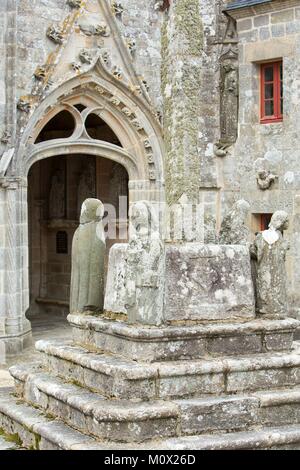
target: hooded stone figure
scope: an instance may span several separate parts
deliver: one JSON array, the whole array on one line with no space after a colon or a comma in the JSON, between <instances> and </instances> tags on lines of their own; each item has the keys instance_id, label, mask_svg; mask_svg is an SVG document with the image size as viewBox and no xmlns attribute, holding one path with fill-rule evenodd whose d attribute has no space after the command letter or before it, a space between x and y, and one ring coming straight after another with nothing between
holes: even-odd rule
<instances>
[{"instance_id":1,"label":"hooded stone figure","mask_svg":"<svg viewBox=\"0 0 300 470\"><path fill-rule=\"evenodd\" d=\"M254 243L250 246L251 255L256 261L256 298L257 312L261 314L276 315L287 314L287 308L286 271L285 265L286 253L289 248L288 243L283 240L282 232L288 228L288 214L284 211L276 211L272 217L269 225L269 229L257 234Z\"/></svg>"},{"instance_id":2,"label":"hooded stone figure","mask_svg":"<svg viewBox=\"0 0 300 470\"><path fill-rule=\"evenodd\" d=\"M125 301L129 322L134 323L140 323L152 325L158 325L162 323L163 305L163 300L161 280L162 280L164 267L163 248L158 228L158 222L153 208L147 201L141 201L132 205L130 213L130 240L126 255L127 268L126 279L126 301Z\"/></svg>"},{"instance_id":3,"label":"hooded stone figure","mask_svg":"<svg viewBox=\"0 0 300 470\"><path fill-rule=\"evenodd\" d=\"M249 237L249 230L246 225L246 221L248 214L250 210L250 205L245 199L241 199L234 204L231 209L224 218L222 222L220 233L220 244L247 244Z\"/></svg>"},{"instance_id":4,"label":"hooded stone figure","mask_svg":"<svg viewBox=\"0 0 300 470\"><path fill-rule=\"evenodd\" d=\"M104 206L100 200L90 198L83 201L80 218L80 224L74 235L72 247L72 268L71 279L70 302L70 312L103 311L104 293L104 271L105 241L104 227L102 221L104 213Z\"/></svg>"}]
</instances>

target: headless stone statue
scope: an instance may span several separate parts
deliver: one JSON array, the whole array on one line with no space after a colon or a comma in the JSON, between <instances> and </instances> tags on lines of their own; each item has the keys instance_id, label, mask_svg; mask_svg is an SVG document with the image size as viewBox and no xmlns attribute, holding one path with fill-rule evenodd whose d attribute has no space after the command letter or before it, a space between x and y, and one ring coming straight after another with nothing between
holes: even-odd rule
<instances>
[{"instance_id":1,"label":"headless stone statue","mask_svg":"<svg viewBox=\"0 0 300 470\"><path fill-rule=\"evenodd\" d=\"M286 253L289 248L288 243L283 240L282 231L288 228L288 214L284 211L276 211L272 217L268 230L258 233L253 244L251 246L251 255L256 261L256 304L257 312L261 314L276 315L287 314L287 301L286 272L285 265Z\"/></svg>"},{"instance_id":2,"label":"headless stone statue","mask_svg":"<svg viewBox=\"0 0 300 470\"><path fill-rule=\"evenodd\" d=\"M104 299L104 267L105 245L105 238L104 229L102 221L104 210L103 204L97 199L90 198L85 200L82 205L80 220L80 224L74 235L72 249L72 268L71 281L70 304L70 313L89 311L102 311Z\"/></svg>"},{"instance_id":3,"label":"headless stone statue","mask_svg":"<svg viewBox=\"0 0 300 470\"><path fill-rule=\"evenodd\" d=\"M224 218L222 222L220 234L220 244L247 244L249 237L249 230L246 225L246 221L250 208L250 206L248 202L242 199L236 202L233 206L229 212Z\"/></svg>"},{"instance_id":4,"label":"headless stone statue","mask_svg":"<svg viewBox=\"0 0 300 470\"><path fill-rule=\"evenodd\" d=\"M127 265L126 284L126 307L128 314L128 320L132 323L140 323L152 325L158 325L162 323L163 309L163 301L161 281L163 277L164 261L164 252L158 229L158 225L154 211L148 202L141 201L132 205L130 220L132 233L130 239L126 256Z\"/></svg>"}]
</instances>

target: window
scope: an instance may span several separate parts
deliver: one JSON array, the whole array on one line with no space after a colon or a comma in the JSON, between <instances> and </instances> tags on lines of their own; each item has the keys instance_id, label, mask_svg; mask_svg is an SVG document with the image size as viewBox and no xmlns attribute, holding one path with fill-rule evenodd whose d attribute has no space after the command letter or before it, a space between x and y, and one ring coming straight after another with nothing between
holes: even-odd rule
<instances>
[{"instance_id":1,"label":"window","mask_svg":"<svg viewBox=\"0 0 300 470\"><path fill-rule=\"evenodd\" d=\"M282 121L283 117L283 69L282 60L274 63L265 63L261 65L261 123L269 123L278 121Z\"/></svg>"},{"instance_id":2,"label":"window","mask_svg":"<svg viewBox=\"0 0 300 470\"><path fill-rule=\"evenodd\" d=\"M59 254L68 254L68 236L67 232L63 231L58 231L56 235L56 253Z\"/></svg>"},{"instance_id":3,"label":"window","mask_svg":"<svg viewBox=\"0 0 300 470\"><path fill-rule=\"evenodd\" d=\"M273 214L269 213L265 214L261 214L261 231L267 230L269 227L270 222Z\"/></svg>"}]
</instances>

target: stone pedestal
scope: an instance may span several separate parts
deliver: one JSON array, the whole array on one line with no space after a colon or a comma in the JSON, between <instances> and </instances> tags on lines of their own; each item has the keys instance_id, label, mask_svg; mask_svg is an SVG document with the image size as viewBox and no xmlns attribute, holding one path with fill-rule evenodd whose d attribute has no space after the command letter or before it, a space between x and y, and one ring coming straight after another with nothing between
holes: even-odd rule
<instances>
[{"instance_id":1,"label":"stone pedestal","mask_svg":"<svg viewBox=\"0 0 300 470\"><path fill-rule=\"evenodd\" d=\"M203 245L195 243L191 243L183 245L167 244L166 249L164 318L165 323L183 321L214 321L240 319L251 319L255 317L254 306L254 296L251 277L250 259L248 247L240 245Z\"/></svg>"},{"instance_id":2,"label":"stone pedestal","mask_svg":"<svg viewBox=\"0 0 300 470\"><path fill-rule=\"evenodd\" d=\"M124 321L110 320L100 316L82 314L68 316L73 329L73 341L40 341L35 345L40 354L40 363L16 365L9 370L15 381L14 395L6 390L0 393L0 428L4 437L17 439L23 448L48 450L53 449L85 450L176 449L186 450L203 449L247 449L300 448L300 349L293 341L293 335L300 322L292 319L224 322L202 325L154 327L131 325Z\"/></svg>"},{"instance_id":3,"label":"stone pedestal","mask_svg":"<svg viewBox=\"0 0 300 470\"><path fill-rule=\"evenodd\" d=\"M175 324L179 322L211 322L229 320L252 320L255 316L253 287L252 283L249 250L247 246L239 245L205 245L197 243L190 243L186 244L165 244L165 261L164 276L161 280L161 288L164 294L163 319L164 324ZM126 273L125 258L127 244L118 244L111 248L106 289L105 309L110 312L117 313L126 313L126 292L125 285Z\"/></svg>"}]
</instances>

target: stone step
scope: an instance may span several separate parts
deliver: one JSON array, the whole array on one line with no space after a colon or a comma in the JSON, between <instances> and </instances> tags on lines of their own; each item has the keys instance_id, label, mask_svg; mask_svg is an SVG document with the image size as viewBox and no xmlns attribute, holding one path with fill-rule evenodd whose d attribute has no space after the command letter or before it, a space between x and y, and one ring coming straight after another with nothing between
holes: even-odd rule
<instances>
[{"instance_id":1,"label":"stone step","mask_svg":"<svg viewBox=\"0 0 300 470\"><path fill-rule=\"evenodd\" d=\"M300 322L292 318L278 319L260 319L244 322L194 324L187 326L182 325L178 326L152 327L130 325L126 322L109 320L102 317L97 317L89 315L69 315L68 320L72 327L74 341L79 344L104 351L121 355L132 360L148 362L188 359L197 359L207 356L231 356L278 351L287 351L291 349L295 331L300 326Z\"/></svg>"},{"instance_id":2,"label":"stone step","mask_svg":"<svg viewBox=\"0 0 300 470\"><path fill-rule=\"evenodd\" d=\"M241 393L252 391L290 387L300 384L300 350L299 345L290 353L268 353L235 358L210 358L199 360L179 361L148 363L139 363L112 355L96 353L68 342L40 341L35 345L37 349L44 354L45 365L52 373L70 381L75 381L82 386L108 397L127 399L133 397L145 399L189 398L215 394L215 395Z\"/></svg>"},{"instance_id":3,"label":"stone step","mask_svg":"<svg viewBox=\"0 0 300 470\"><path fill-rule=\"evenodd\" d=\"M210 432L243 430L258 425L273 425L296 424L300 423L300 387L287 390L273 391L226 396L166 401L137 402L132 400L108 400L97 394L89 392L75 385L66 383L59 379L37 370L36 366L15 366L12 371L13 375L18 383L17 390L21 398L56 417L65 420L68 424L85 433L89 433L99 438L128 442L135 441L139 442L156 437L164 426L164 436L177 435L201 434Z\"/></svg>"},{"instance_id":4,"label":"stone step","mask_svg":"<svg viewBox=\"0 0 300 470\"><path fill-rule=\"evenodd\" d=\"M259 449L300 449L300 425L294 425L270 427L259 427L246 431L221 434L208 434L156 439L141 443L124 443L100 441L73 429L58 419L52 419L35 408L29 406L8 392L0 391L0 431L13 438L18 444L8 444L10 448L18 448L19 444L24 448L40 450L226 450Z\"/></svg>"},{"instance_id":5,"label":"stone step","mask_svg":"<svg viewBox=\"0 0 300 470\"><path fill-rule=\"evenodd\" d=\"M86 434L94 435L98 438L124 442L134 441L139 442L161 436L175 436L176 432L179 410L176 404L164 401L143 402L135 400L109 400L98 394L88 391L77 385L65 382L61 379L36 370L36 365L32 369L29 364L11 367L11 373L16 381L16 391L26 402L38 407L47 413L62 420L72 427Z\"/></svg>"},{"instance_id":6,"label":"stone step","mask_svg":"<svg viewBox=\"0 0 300 470\"><path fill-rule=\"evenodd\" d=\"M88 448L90 447L99 450L104 449L103 445L91 437L83 434L69 427L61 421L56 419L50 418L38 410L26 404L14 396L12 388L11 391L0 390L0 430L3 435L16 442L11 444L11 448L16 448L20 445L24 448L38 450L72 450Z\"/></svg>"},{"instance_id":7,"label":"stone step","mask_svg":"<svg viewBox=\"0 0 300 470\"><path fill-rule=\"evenodd\" d=\"M234 433L196 436L191 436L175 438L165 439L155 444L155 446L150 442L143 445L144 450L199 450L254 450L258 449L265 450L300 450L300 425L292 425L280 427L259 428L249 431L238 432Z\"/></svg>"}]
</instances>

